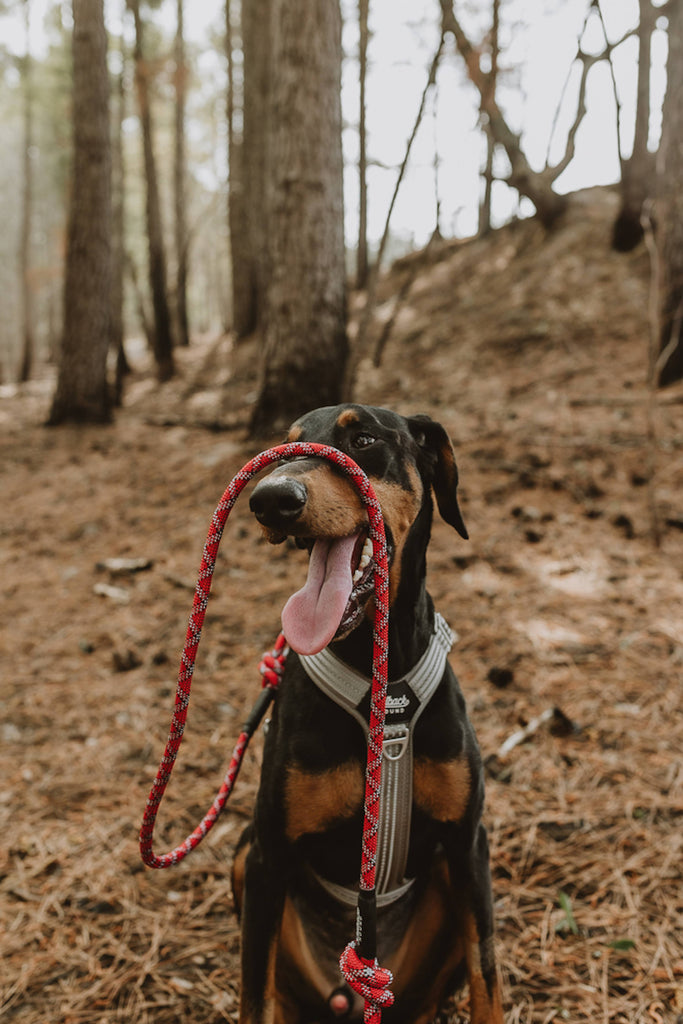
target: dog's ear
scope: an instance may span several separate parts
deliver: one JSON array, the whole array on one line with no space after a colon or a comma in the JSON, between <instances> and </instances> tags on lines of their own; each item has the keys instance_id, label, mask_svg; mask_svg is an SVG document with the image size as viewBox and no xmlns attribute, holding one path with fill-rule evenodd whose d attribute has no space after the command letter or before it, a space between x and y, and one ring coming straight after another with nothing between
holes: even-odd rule
<instances>
[{"instance_id":1,"label":"dog's ear","mask_svg":"<svg viewBox=\"0 0 683 1024\"><path fill-rule=\"evenodd\" d=\"M421 414L407 418L409 430L423 455L429 476L429 480L434 491L441 516L449 525L453 526L464 539L468 539L468 535L457 500L458 473L453 446L443 426L426 415Z\"/></svg>"}]
</instances>

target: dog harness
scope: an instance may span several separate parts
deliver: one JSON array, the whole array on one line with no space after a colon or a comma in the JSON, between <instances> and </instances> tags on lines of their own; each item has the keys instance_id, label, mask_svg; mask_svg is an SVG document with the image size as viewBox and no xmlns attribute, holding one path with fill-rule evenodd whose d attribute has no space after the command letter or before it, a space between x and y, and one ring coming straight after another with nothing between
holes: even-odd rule
<instances>
[{"instance_id":1,"label":"dog harness","mask_svg":"<svg viewBox=\"0 0 683 1024\"><path fill-rule=\"evenodd\" d=\"M448 654L456 638L443 618L436 613L433 635L425 652L413 668L404 676L388 685L382 761L382 783L379 813L376 876L377 906L386 906L401 897L412 886L414 879L405 879L410 836L413 788L413 734L417 720L443 678ZM313 655L300 655L300 661L310 679L318 688L359 722L367 738L371 681L344 663L328 647ZM359 891L341 886L316 875L321 885L337 900L350 906L356 906Z\"/></svg>"}]
</instances>

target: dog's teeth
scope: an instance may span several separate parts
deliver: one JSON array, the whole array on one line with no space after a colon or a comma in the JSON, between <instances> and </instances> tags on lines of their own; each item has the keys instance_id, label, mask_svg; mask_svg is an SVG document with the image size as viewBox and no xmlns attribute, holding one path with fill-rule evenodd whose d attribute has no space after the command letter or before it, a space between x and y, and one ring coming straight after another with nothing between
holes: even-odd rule
<instances>
[{"instance_id":1,"label":"dog's teeth","mask_svg":"<svg viewBox=\"0 0 683 1024\"><path fill-rule=\"evenodd\" d=\"M367 554L363 553L360 560L359 567L360 569L364 569L370 562L370 558Z\"/></svg>"},{"instance_id":2,"label":"dog's teeth","mask_svg":"<svg viewBox=\"0 0 683 1024\"><path fill-rule=\"evenodd\" d=\"M368 536L365 541L362 551L361 564L363 558L367 557L368 562L372 556L374 551L372 539Z\"/></svg>"},{"instance_id":3,"label":"dog's teeth","mask_svg":"<svg viewBox=\"0 0 683 1024\"><path fill-rule=\"evenodd\" d=\"M359 567L353 574L353 575L352 579L354 584L358 582L362 577L363 574L361 569Z\"/></svg>"}]
</instances>

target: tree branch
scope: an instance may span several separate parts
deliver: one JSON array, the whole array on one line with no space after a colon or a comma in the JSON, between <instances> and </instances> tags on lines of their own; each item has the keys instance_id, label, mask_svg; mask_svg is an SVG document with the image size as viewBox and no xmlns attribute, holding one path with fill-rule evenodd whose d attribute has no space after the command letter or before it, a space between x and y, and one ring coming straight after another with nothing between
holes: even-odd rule
<instances>
[{"instance_id":1,"label":"tree branch","mask_svg":"<svg viewBox=\"0 0 683 1024\"><path fill-rule=\"evenodd\" d=\"M609 66L616 109L616 124L617 146L620 164L623 164L621 134L621 115L622 107L619 99L616 78L612 56L612 51L618 44L610 46L608 42L605 22L602 11L600 0L597 0L595 5L601 25L606 45L606 56Z\"/></svg>"},{"instance_id":2,"label":"tree branch","mask_svg":"<svg viewBox=\"0 0 683 1024\"><path fill-rule=\"evenodd\" d=\"M506 182L531 200L542 223L547 227L551 226L566 207L567 199L552 191L552 183L562 170L547 169L539 173L532 169L521 147L519 136L511 130L488 84L489 76L481 70L479 51L472 45L454 13L452 0L441 0L443 31L454 35L457 48L464 60L470 79L479 92L481 99L481 110L487 114L491 133L495 143L503 147L510 163L511 171Z\"/></svg>"},{"instance_id":3,"label":"tree branch","mask_svg":"<svg viewBox=\"0 0 683 1024\"><path fill-rule=\"evenodd\" d=\"M582 71L575 119L568 132L564 155L553 167L549 169L552 182L557 179L571 162L575 155L576 143L576 135L587 110L585 99L587 79L590 70L601 58L585 54L579 50L578 57L582 63Z\"/></svg>"},{"instance_id":4,"label":"tree branch","mask_svg":"<svg viewBox=\"0 0 683 1024\"><path fill-rule=\"evenodd\" d=\"M573 70L574 62L572 61L564 81L551 126L546 154L545 165L546 170L550 167L550 150L559 119L560 112L562 108ZM581 51L581 41L584 35L594 4L593 0L591 0L585 15L582 27L577 40L577 56L579 56Z\"/></svg>"}]
</instances>

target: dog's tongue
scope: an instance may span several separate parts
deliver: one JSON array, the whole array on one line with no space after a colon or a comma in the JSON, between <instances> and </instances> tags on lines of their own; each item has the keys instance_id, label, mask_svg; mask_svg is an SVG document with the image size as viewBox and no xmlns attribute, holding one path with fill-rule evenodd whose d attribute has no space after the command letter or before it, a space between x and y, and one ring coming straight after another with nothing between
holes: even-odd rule
<instances>
[{"instance_id":1,"label":"dog's tongue","mask_svg":"<svg viewBox=\"0 0 683 1024\"><path fill-rule=\"evenodd\" d=\"M357 540L356 535L339 539L320 539L315 542L310 557L307 580L305 586L289 598L282 612L282 627L288 643L297 653L308 655L318 653L331 641L338 629L352 590L352 555Z\"/></svg>"}]
</instances>

